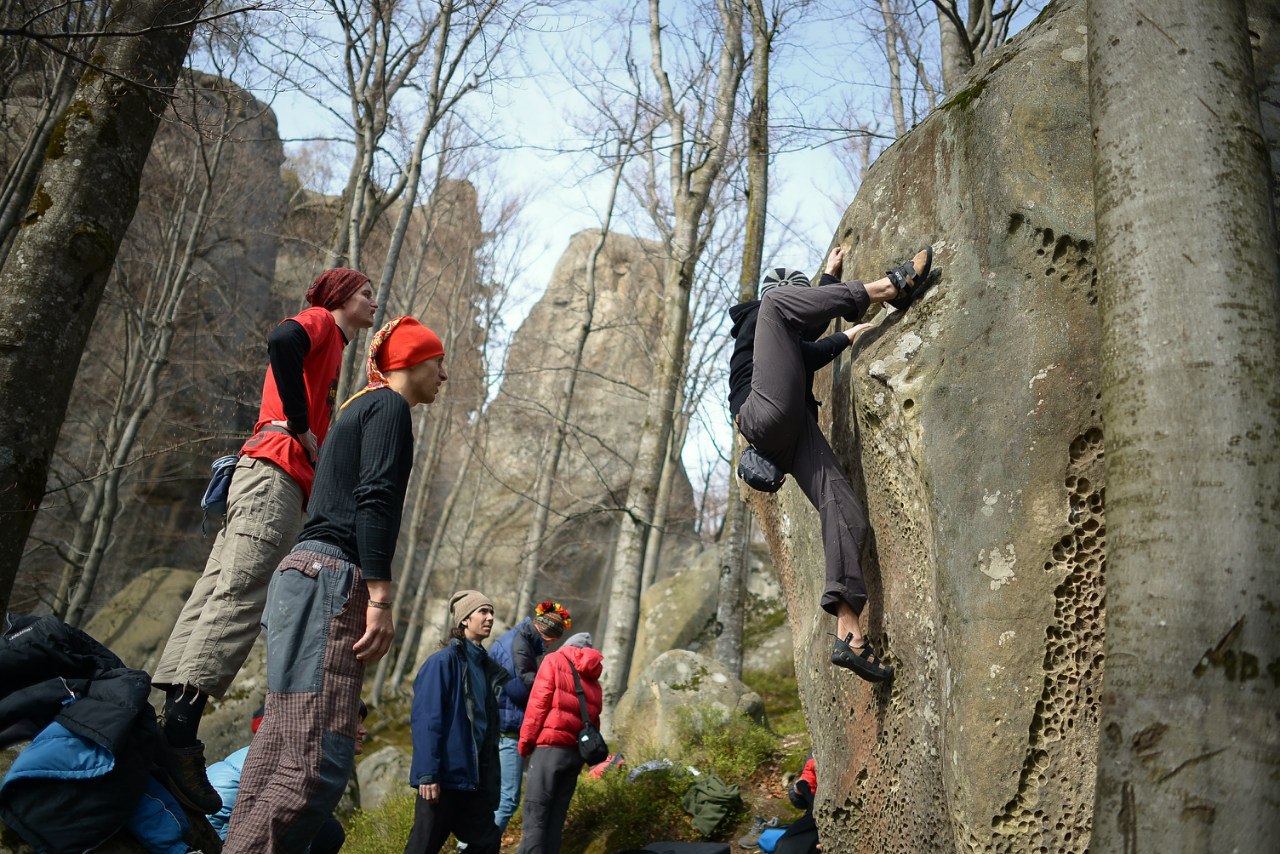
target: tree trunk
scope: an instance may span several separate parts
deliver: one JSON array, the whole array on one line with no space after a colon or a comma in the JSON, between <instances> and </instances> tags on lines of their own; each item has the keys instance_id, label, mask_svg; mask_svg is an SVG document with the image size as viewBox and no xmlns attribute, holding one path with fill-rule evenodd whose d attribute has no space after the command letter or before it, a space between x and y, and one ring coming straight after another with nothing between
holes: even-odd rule
<instances>
[{"instance_id":1,"label":"tree trunk","mask_svg":"<svg viewBox=\"0 0 1280 854\"><path fill-rule=\"evenodd\" d=\"M946 96L954 93L956 86L973 66L973 59L969 49L963 19L956 0L934 0L937 10L939 33L940 62L943 92Z\"/></svg>"},{"instance_id":2,"label":"tree trunk","mask_svg":"<svg viewBox=\"0 0 1280 854\"><path fill-rule=\"evenodd\" d=\"M749 507L741 494L735 477L731 475L726 514L726 527L724 541L720 544L721 556L716 624L715 659L741 679L742 667L747 568L745 558L745 547L749 534ZM735 442L735 459L739 448L740 442Z\"/></svg>"},{"instance_id":3,"label":"tree trunk","mask_svg":"<svg viewBox=\"0 0 1280 854\"><path fill-rule=\"evenodd\" d=\"M48 468L84 347L121 240L136 210L140 177L158 124L188 48L201 0L137 0L119 5L107 27L119 31L142 31L140 35L108 39L99 51L100 67L87 69L51 140L37 191L0 274L0 519L0 610L6 609L27 536L42 498Z\"/></svg>"},{"instance_id":4,"label":"tree trunk","mask_svg":"<svg viewBox=\"0 0 1280 854\"><path fill-rule=\"evenodd\" d=\"M628 138L619 140L618 150L598 241L588 259L585 274L585 301L584 314L575 338L573 354L558 403L551 444L539 474L530 524L526 537L525 556L517 586L517 597L509 613L509 622L514 624L524 609L532 605L536 578L542 562L542 546L546 537L555 480L566 440L574 396L587 342L593 326L597 293L596 279L599 259L606 245L616 204L617 193L632 141Z\"/></svg>"},{"instance_id":5,"label":"tree trunk","mask_svg":"<svg viewBox=\"0 0 1280 854\"><path fill-rule=\"evenodd\" d=\"M192 121L196 125L191 180L182 196L183 208L172 231L167 256L153 305L144 306L143 314L152 317L136 335L137 359L142 371L124 378L118 399L119 409L113 428L106 471L98 472L102 482L97 491L97 509L92 522L91 545L81 568L79 581L69 602L64 620L75 627L81 624L109 545L120 506L120 485L141 430L152 411L160 391L161 376L167 364L175 335L178 311L191 284L191 269L209 224L214 188L233 117L232 105L224 92L222 124L211 152L207 153L200 121L198 100L192 99ZM187 229L185 204L195 190L196 175L202 183L194 217Z\"/></svg>"},{"instance_id":6,"label":"tree trunk","mask_svg":"<svg viewBox=\"0 0 1280 854\"><path fill-rule=\"evenodd\" d=\"M890 78L889 98L895 126L895 136L902 137L908 129L903 101L901 67L898 51L898 23L890 5L890 0L879 0L884 27L886 57Z\"/></svg>"},{"instance_id":7,"label":"tree trunk","mask_svg":"<svg viewBox=\"0 0 1280 854\"><path fill-rule=\"evenodd\" d=\"M424 566L418 578L410 614L410 619L390 681L393 691L401 685L409 665L414 660L423 660L426 656L419 653L430 649L422 628L425 618L425 609L432 576L440 557L443 539L458 499L465 488L472 462L476 456L475 448L471 446L442 507Z\"/></svg>"},{"instance_id":8,"label":"tree trunk","mask_svg":"<svg viewBox=\"0 0 1280 854\"><path fill-rule=\"evenodd\" d=\"M691 415L684 411L686 395L685 383L681 383L674 409L679 414L669 437L655 501L653 520L646 544L642 569L641 594L656 580L662 546L665 536L671 492L676 478L676 473L682 464L681 457ZM687 359L682 361L681 375Z\"/></svg>"},{"instance_id":9,"label":"tree trunk","mask_svg":"<svg viewBox=\"0 0 1280 854\"><path fill-rule=\"evenodd\" d=\"M632 474L623 508L614 555L609 614L602 650L604 657L602 727L610 729L613 708L625 689L635 640L645 543L652 520L662 463L675 414L674 406L688 333L690 296L700 246L700 231L710 196L724 166L742 69L742 39L743 9L741 0L730 0L720 5L721 37L714 94L708 93L711 118L710 129L688 128L663 62L659 0L649 0L649 28L652 72L663 95L662 117L670 126L672 143L667 151L674 216L669 258L664 266L662 326L654 349L658 357Z\"/></svg>"},{"instance_id":10,"label":"tree trunk","mask_svg":"<svg viewBox=\"0 0 1280 854\"><path fill-rule=\"evenodd\" d=\"M1280 739L1274 717L1280 702L1280 614L1272 601L1280 581L1280 450L1280 377L1277 243L1269 181L1271 167L1261 125L1243 0L1143 2L1139 0L1089 0L1090 84L1103 345L1103 420L1106 437L1108 554L1106 660L1092 850L1101 851L1273 851L1280 832Z\"/></svg>"}]
</instances>

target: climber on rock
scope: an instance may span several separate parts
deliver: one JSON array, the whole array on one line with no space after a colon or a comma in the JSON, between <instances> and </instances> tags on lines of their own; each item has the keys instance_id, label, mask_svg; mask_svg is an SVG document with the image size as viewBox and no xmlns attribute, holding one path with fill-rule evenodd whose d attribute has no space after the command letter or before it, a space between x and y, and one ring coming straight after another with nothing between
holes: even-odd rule
<instances>
[{"instance_id":1,"label":"climber on rock","mask_svg":"<svg viewBox=\"0 0 1280 854\"><path fill-rule=\"evenodd\" d=\"M738 430L750 445L738 470L750 485L774 492L788 473L820 514L826 569L821 607L837 620L831 663L849 669L867 681L880 682L892 678L894 668L885 665L864 635L861 617L868 596L859 559L867 531L867 518L817 421L817 402L812 393L813 374L835 358L871 325L861 323L817 341L829 322L839 316L856 323L872 304L886 302L902 312L925 290L932 261L932 247L927 247L874 282L840 281L845 250L838 246L831 251L816 289L801 272L777 267L764 275L759 298L729 308L735 342L730 365L729 406Z\"/></svg>"}]
</instances>

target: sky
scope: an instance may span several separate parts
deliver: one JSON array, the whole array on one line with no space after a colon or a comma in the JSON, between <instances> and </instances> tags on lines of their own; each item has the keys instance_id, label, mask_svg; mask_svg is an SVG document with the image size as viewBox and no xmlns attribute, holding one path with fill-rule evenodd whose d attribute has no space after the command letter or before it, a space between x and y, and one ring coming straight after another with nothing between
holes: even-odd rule
<instances>
[{"instance_id":1,"label":"sky","mask_svg":"<svg viewBox=\"0 0 1280 854\"><path fill-rule=\"evenodd\" d=\"M603 177L588 176L589 159L578 153L587 142L575 128L585 110L581 95L568 81L567 68L590 81L592 64L616 59L622 26L603 17L608 3L571 3L537 19L519 47L520 68L466 99L465 110L471 125L495 143L492 163L476 182L481 193L525 195L521 240L513 244L513 296L503 317L508 333L514 332L549 283L553 268L574 233L597 227L607 188ZM765 266L785 266L815 272L843 211L856 195L856 178L837 153L849 143L835 125L874 122L886 126L881 70L884 66L877 37L857 20L870 5L863 0L801 0L804 12L792 14L772 53L771 121L779 138L790 137L771 162ZM694 481L732 442L723 388L712 388L695 422L684 450L685 467ZM286 88L272 98L287 154L296 152L303 139L344 135L334 117L303 92ZM331 171L338 181L345 177L350 148L333 145ZM648 47L642 19L635 29L639 72L648 73ZM686 2L671 4L677 19L695 8ZM719 493L727 486L727 469L718 467ZM623 221L614 228L651 236ZM319 25L324 21L320 3L315 0ZM674 20L672 27L688 26L686 20ZM736 283L737 270L723 274ZM798 134L793 129L800 124L810 128Z\"/></svg>"}]
</instances>

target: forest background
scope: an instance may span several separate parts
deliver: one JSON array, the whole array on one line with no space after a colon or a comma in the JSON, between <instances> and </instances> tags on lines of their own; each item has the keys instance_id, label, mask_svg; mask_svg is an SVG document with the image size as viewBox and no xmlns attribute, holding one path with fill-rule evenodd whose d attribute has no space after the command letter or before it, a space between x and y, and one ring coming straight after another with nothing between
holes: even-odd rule
<instances>
[{"instance_id":1,"label":"forest background","mask_svg":"<svg viewBox=\"0 0 1280 854\"><path fill-rule=\"evenodd\" d=\"M575 513L552 493L572 454L613 456L633 470L630 480L598 475L601 497L587 502L620 518L598 595L620 619L588 607L586 626L607 633L615 698L624 689L640 594L658 576L663 534L679 529L688 553L725 540L738 567L749 532L741 501L730 502L732 436L725 406L727 307L754 293L763 257L814 268L825 250L823 237L874 156L944 98L946 85L1033 15L1037 5L1018 2L771 2L589 3L544 0L443 2L327 2L5 4L3 260L8 261L31 202L42 203L35 177L69 132L58 120L82 103L75 86L85 68L126 84L159 78L159 68L109 69L101 50L127 31L173 37L190 21L191 41L170 100L142 107L158 121L154 149L137 149L141 201L113 262L94 271L104 280L101 310L82 327L87 342L63 424L42 406L49 464L30 538L3 572L15 611L51 611L77 625L143 567L198 566L207 545L194 504L208 459L231 449L254 419L265 331L297 308L308 279L325 266L354 265L373 277L382 318L411 311L444 331L452 375L445 404L420 417L418 452L399 560L402 637L394 675L399 682L426 636L419 625L447 582L497 583L459 548L450 556L442 546L470 472L496 466L484 453L498 391L513 372L566 371L558 412L524 400L546 424L525 434L538 456L532 483L502 482L530 509L509 616L515 618L547 584L551 551L600 531L555 535ZM509 364L510 337L555 273L551 262L582 229L600 236L580 289L586 318L548 332L569 361L549 369ZM587 336L638 334L643 360L626 368L630 446L585 448L582 437L596 427L572 405L579 374L591 376ZM596 265L607 235L632 235L648 247L647 311L595 320ZM720 609L738 627L725 633L731 659L739 659L744 586L737 572ZM362 383L364 338L347 348L340 398Z\"/></svg>"}]
</instances>

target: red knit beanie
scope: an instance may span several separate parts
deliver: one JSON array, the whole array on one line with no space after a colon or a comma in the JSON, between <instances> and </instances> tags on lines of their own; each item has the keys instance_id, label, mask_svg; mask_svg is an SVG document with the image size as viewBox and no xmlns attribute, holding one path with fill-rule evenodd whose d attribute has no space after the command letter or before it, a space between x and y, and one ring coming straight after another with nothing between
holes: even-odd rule
<instances>
[{"instance_id":1,"label":"red knit beanie","mask_svg":"<svg viewBox=\"0 0 1280 854\"><path fill-rule=\"evenodd\" d=\"M308 289L305 297L310 305L330 310L341 307L355 292L371 280L366 275L356 270L348 268L334 268L322 272L314 281Z\"/></svg>"},{"instance_id":2,"label":"red knit beanie","mask_svg":"<svg viewBox=\"0 0 1280 854\"><path fill-rule=\"evenodd\" d=\"M414 318L406 316L399 321L377 350L377 367L383 372L410 368L424 361L444 355L443 345L438 335Z\"/></svg>"}]
</instances>

